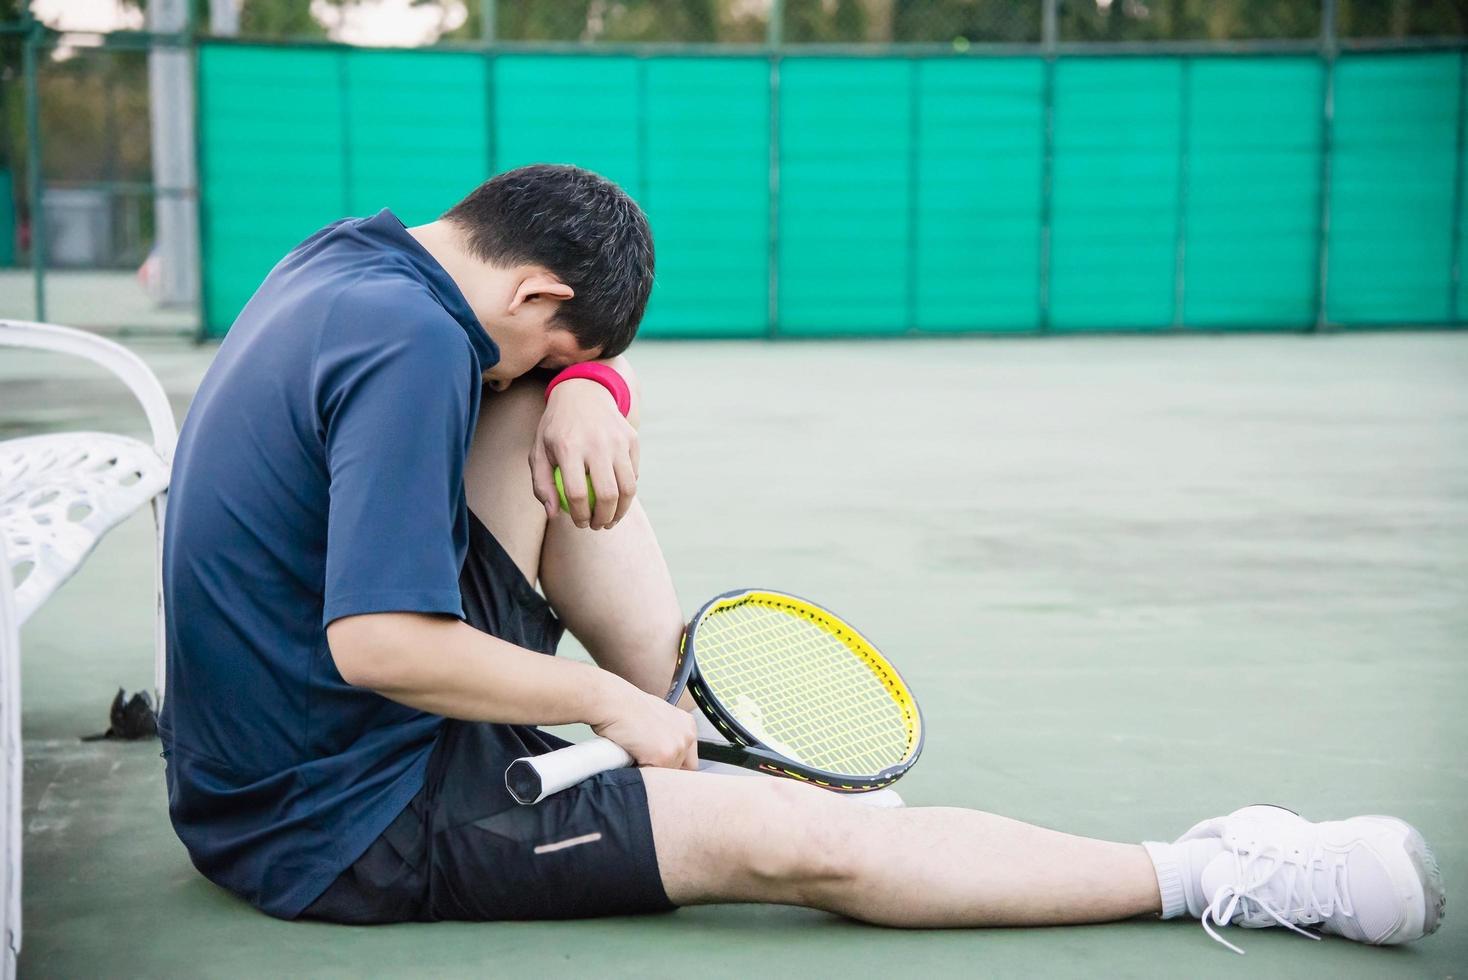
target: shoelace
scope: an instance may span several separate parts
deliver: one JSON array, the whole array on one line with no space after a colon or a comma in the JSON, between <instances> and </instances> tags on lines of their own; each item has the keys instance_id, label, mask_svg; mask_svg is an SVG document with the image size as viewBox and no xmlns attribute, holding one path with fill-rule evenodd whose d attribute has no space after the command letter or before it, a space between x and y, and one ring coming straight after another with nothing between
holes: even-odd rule
<instances>
[{"instance_id":1,"label":"shoelace","mask_svg":"<svg viewBox=\"0 0 1468 980\"><path fill-rule=\"evenodd\" d=\"M1320 847L1313 848L1302 863L1286 860L1283 849L1268 846L1244 856L1235 845L1229 849L1235 862L1235 883L1218 888L1201 916L1202 926L1211 938L1243 956L1245 951L1223 938L1210 924L1210 917L1217 926L1227 926L1243 903L1246 917L1256 908L1280 925L1314 940L1322 938L1289 921L1285 916L1295 910L1310 922L1317 922L1334 915L1337 905L1347 914L1353 914L1346 897L1348 893L1345 865L1337 864L1327 878L1326 895L1316 895L1316 867L1323 862ZM1285 876L1282 905L1277 906L1259 893L1281 874Z\"/></svg>"}]
</instances>

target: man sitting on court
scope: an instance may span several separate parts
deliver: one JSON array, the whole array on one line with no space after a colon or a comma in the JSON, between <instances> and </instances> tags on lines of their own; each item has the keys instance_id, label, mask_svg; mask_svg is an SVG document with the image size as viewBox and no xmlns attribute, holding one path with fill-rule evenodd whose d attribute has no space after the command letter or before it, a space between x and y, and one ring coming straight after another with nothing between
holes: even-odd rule
<instances>
[{"instance_id":1,"label":"man sitting on court","mask_svg":"<svg viewBox=\"0 0 1468 980\"><path fill-rule=\"evenodd\" d=\"M1443 885L1422 837L1403 821L1377 816L1314 824L1280 807L1250 807L1200 823L1175 842L1134 845L1086 839L963 808L871 808L797 781L698 773L691 714L663 701L683 626L680 606L649 520L637 502L639 385L625 356L653 286L653 243L643 212L612 183L577 168L540 165L504 173L481 185L437 221L407 229L390 211L338 222L314 234L278 263L237 319L198 390L178 443L165 544L169 686L161 720L172 821L200 872L271 915L356 923L414 920L559 918L656 911L696 903L763 902L805 905L892 927L1055 925L1148 916L1321 930L1369 943L1406 943L1438 928ZM534 727L579 721L624 747L642 767L606 773L530 807L514 804L499 777L511 759L565 744ZM564 627L592 653L596 666L552 657ZM572 514L559 512L552 467L563 470ZM590 364L557 384L548 395L545 373Z\"/></svg>"}]
</instances>

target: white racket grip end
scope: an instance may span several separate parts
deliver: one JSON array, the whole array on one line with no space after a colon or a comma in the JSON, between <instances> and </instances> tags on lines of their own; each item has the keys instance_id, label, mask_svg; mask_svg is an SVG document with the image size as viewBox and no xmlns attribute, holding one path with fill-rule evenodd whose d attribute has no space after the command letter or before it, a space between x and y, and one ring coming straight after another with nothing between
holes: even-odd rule
<instances>
[{"instance_id":1,"label":"white racket grip end","mask_svg":"<svg viewBox=\"0 0 1468 980\"><path fill-rule=\"evenodd\" d=\"M538 803L547 797L603 772L631 766L634 760L624 749L609 739L597 737L580 743L537 756L522 757L513 761L505 772L505 786L516 802L527 805Z\"/></svg>"}]
</instances>

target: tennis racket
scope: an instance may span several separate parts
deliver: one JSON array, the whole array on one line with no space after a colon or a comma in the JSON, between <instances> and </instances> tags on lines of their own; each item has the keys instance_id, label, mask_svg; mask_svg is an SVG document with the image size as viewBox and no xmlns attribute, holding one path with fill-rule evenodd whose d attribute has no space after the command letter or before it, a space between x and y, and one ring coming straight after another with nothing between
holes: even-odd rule
<instances>
[{"instance_id":1,"label":"tennis racket","mask_svg":"<svg viewBox=\"0 0 1468 980\"><path fill-rule=\"evenodd\" d=\"M685 630L667 701L676 703L686 687L709 722L727 742L699 739L699 757L805 781L836 791L861 792L883 788L901 777L916 761L924 740L919 706L899 674L865 637L829 611L795 596L768 590L737 590L716 597L701 608ZM632 765L633 758L613 741L600 737L548 753L514 760L505 773L507 789L518 802L530 805L599 773Z\"/></svg>"}]
</instances>

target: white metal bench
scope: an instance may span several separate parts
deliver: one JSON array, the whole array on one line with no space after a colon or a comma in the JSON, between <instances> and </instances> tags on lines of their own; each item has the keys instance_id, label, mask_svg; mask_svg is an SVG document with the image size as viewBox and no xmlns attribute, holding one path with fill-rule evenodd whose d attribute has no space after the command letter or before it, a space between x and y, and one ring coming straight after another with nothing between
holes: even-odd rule
<instances>
[{"instance_id":1,"label":"white metal bench","mask_svg":"<svg viewBox=\"0 0 1468 980\"><path fill-rule=\"evenodd\" d=\"M124 382L145 410L153 443L102 432L61 432L0 441L0 736L4 747L0 757L0 838L4 853L4 886L0 893L0 923L5 931L0 977L13 978L21 942L21 812L22 760L19 683L19 627L79 568L105 533L149 502L155 519L155 694L160 707L164 691L164 612L161 585L161 553L169 472L178 431L167 397L157 378L138 356L116 343L79 330L46 324L0 319L0 347L19 347L73 355L99 364Z\"/></svg>"}]
</instances>

